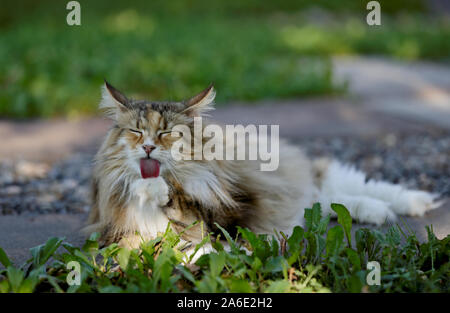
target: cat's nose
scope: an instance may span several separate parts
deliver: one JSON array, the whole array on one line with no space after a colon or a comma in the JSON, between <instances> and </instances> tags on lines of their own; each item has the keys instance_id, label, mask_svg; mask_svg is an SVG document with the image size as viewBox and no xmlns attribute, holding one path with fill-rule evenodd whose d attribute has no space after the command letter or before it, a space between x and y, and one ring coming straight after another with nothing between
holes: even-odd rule
<instances>
[{"instance_id":1,"label":"cat's nose","mask_svg":"<svg viewBox=\"0 0 450 313\"><path fill-rule=\"evenodd\" d=\"M151 155L150 154L156 147L153 145L143 145L142 147L147 154L147 155Z\"/></svg>"}]
</instances>

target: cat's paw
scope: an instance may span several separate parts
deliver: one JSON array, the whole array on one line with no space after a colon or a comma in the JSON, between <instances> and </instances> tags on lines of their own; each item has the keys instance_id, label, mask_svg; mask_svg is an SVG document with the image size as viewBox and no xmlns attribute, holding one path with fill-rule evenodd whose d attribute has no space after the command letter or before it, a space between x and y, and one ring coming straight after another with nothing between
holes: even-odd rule
<instances>
[{"instance_id":1,"label":"cat's paw","mask_svg":"<svg viewBox=\"0 0 450 313\"><path fill-rule=\"evenodd\" d=\"M184 255L183 259L184 263L189 264L194 264L202 255L210 253L215 251L215 250L210 243L205 243L201 248L196 251L195 249L195 245L193 245L189 248L184 251Z\"/></svg>"},{"instance_id":2,"label":"cat's paw","mask_svg":"<svg viewBox=\"0 0 450 313\"><path fill-rule=\"evenodd\" d=\"M147 191L152 199L154 199L158 201L160 205L164 205L168 203L169 201L169 188L167 184L164 179L160 176L152 179L145 179L150 181Z\"/></svg>"},{"instance_id":3,"label":"cat's paw","mask_svg":"<svg viewBox=\"0 0 450 313\"><path fill-rule=\"evenodd\" d=\"M405 196L407 209L405 213L406 215L415 216L423 216L425 213L442 205L442 201L436 201L438 195L423 191L415 190L407 190Z\"/></svg>"},{"instance_id":4,"label":"cat's paw","mask_svg":"<svg viewBox=\"0 0 450 313\"><path fill-rule=\"evenodd\" d=\"M164 179L160 176L159 176L155 178L145 179L150 181L148 187L148 191L150 195L157 196L162 196L166 195L166 197L169 193L169 187Z\"/></svg>"},{"instance_id":5,"label":"cat's paw","mask_svg":"<svg viewBox=\"0 0 450 313\"><path fill-rule=\"evenodd\" d=\"M132 188L134 194L138 196L142 201L153 200L157 201L159 205L164 205L168 203L169 199L168 194L169 196L169 188L167 184L163 178L159 176L160 177L143 179L138 179L133 183Z\"/></svg>"}]
</instances>

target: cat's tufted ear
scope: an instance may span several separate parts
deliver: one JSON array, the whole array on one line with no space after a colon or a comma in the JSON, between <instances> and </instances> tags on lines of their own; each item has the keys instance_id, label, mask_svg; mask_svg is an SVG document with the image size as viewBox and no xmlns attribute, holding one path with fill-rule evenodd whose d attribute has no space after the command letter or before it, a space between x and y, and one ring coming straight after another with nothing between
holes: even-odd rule
<instances>
[{"instance_id":1,"label":"cat's tufted ear","mask_svg":"<svg viewBox=\"0 0 450 313\"><path fill-rule=\"evenodd\" d=\"M111 85L105 80L105 84L102 88L102 99L99 106L99 109L104 112L106 116L112 119L117 119L118 114L122 112L126 112L129 108L129 100L118 90Z\"/></svg>"},{"instance_id":2,"label":"cat's tufted ear","mask_svg":"<svg viewBox=\"0 0 450 313\"><path fill-rule=\"evenodd\" d=\"M182 111L189 116L195 117L205 115L209 111L214 110L213 103L216 93L213 84L210 84L207 88L195 96L184 102L186 108Z\"/></svg>"}]
</instances>

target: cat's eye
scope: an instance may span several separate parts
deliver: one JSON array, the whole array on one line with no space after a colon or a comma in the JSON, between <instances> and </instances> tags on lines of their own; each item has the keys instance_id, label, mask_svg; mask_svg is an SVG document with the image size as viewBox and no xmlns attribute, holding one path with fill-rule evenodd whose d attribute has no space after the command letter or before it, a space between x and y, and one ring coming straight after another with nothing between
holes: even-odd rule
<instances>
[{"instance_id":1,"label":"cat's eye","mask_svg":"<svg viewBox=\"0 0 450 313\"><path fill-rule=\"evenodd\" d=\"M180 136L181 138L182 133L180 132L169 130L165 131L161 131L158 133L158 137L162 138L163 136L164 138L164 135L175 133L181 134Z\"/></svg>"},{"instance_id":2,"label":"cat's eye","mask_svg":"<svg viewBox=\"0 0 450 313\"><path fill-rule=\"evenodd\" d=\"M129 131L138 135L142 136L142 132L138 130L132 129L128 129Z\"/></svg>"},{"instance_id":3,"label":"cat's eye","mask_svg":"<svg viewBox=\"0 0 450 313\"><path fill-rule=\"evenodd\" d=\"M165 135L169 134L173 131L169 130L167 131L159 131L158 133L158 137L161 138L165 137Z\"/></svg>"}]
</instances>

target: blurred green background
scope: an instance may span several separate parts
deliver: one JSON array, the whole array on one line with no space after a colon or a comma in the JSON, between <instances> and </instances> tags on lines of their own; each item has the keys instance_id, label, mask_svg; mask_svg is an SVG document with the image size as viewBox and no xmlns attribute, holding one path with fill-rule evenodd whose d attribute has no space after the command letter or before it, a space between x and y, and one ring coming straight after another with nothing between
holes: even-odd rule
<instances>
[{"instance_id":1,"label":"blurred green background","mask_svg":"<svg viewBox=\"0 0 450 313\"><path fill-rule=\"evenodd\" d=\"M424 0L380 0L383 26L367 26L366 21L366 1L356 0L325 1L319 0L259 0L119 1L81 1L81 26L67 26L66 21L66 1L2 0L0 15L0 116L13 118L68 116L95 114L103 78L107 78L112 84L132 96L158 100L181 100L202 89L213 81L218 88L218 105L233 101L252 101L262 99L290 98L346 92L344 86L334 84L331 56L346 54L374 54L409 60L427 59L448 62L450 55L450 22L448 14L433 11L430 3Z\"/></svg>"}]
</instances>

